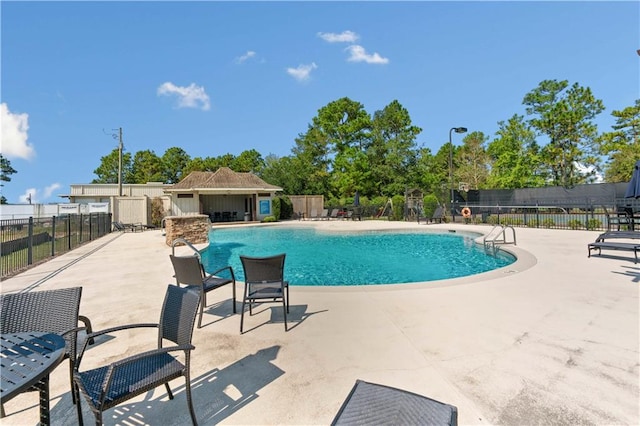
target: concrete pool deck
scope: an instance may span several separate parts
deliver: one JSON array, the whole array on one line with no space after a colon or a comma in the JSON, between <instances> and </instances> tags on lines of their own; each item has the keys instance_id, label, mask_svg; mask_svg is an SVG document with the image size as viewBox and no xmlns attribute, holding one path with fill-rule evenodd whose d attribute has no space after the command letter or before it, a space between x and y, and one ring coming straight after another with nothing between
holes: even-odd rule
<instances>
[{"instance_id":1,"label":"concrete pool deck","mask_svg":"<svg viewBox=\"0 0 640 426\"><path fill-rule=\"evenodd\" d=\"M517 246L505 246L519 256L520 261L501 270L466 278L428 283L338 288L291 287L290 330L285 333L278 304L256 308L254 316L245 315L245 334L239 335L240 316L232 314L229 287L210 292L202 328L194 331L191 373L195 411L200 424L329 424L357 379L398 387L458 406L459 424L640 424L640 340L639 307L640 264L634 264L632 253L620 252L587 258L587 244L594 241L599 232L516 228ZM159 231L111 234L2 282L2 293L29 289L33 291L78 286L84 287L80 312L90 318L96 330L120 324L157 321L166 286L173 282L173 272L168 256L171 252ZM184 380L172 381L175 399L169 402L163 386L106 412L105 424L181 425L190 423L184 392ZM335 231L359 229L416 229L447 232L451 230L488 233L488 226L338 220L290 222ZM152 330L140 334L126 333L111 341L101 341L87 352L83 369L152 347L156 338ZM51 416L53 425L75 425L78 421L69 390L67 361L51 374ZM37 394L30 391L5 404L7 416L0 421L3 425L37 424ZM83 400L84 422L94 422ZM237 284L238 295L242 294L242 283Z\"/></svg>"}]
</instances>

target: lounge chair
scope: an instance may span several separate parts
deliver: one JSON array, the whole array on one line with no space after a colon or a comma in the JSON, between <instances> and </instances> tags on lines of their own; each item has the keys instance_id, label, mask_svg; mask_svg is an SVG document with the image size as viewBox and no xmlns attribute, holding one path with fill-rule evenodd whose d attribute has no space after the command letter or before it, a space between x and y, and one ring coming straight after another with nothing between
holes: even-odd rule
<instances>
[{"instance_id":1,"label":"lounge chair","mask_svg":"<svg viewBox=\"0 0 640 426\"><path fill-rule=\"evenodd\" d=\"M129 231L134 232L140 231L144 231L144 227L143 227L142 223L132 223L126 224L118 221L116 222L112 222L113 229L117 231L125 232Z\"/></svg>"},{"instance_id":2,"label":"lounge chair","mask_svg":"<svg viewBox=\"0 0 640 426\"><path fill-rule=\"evenodd\" d=\"M95 417L96 425L101 425L104 411L132 398L152 390L161 385L165 385L170 400L174 397L168 383L179 377L185 377L185 391L192 423L197 424L191 396L190 377L190 353L195 348L191 343L195 319L200 298L199 293L190 289L169 285L166 292L159 323L130 324L111 328L90 334L93 338L107 334L112 335L117 332L137 328L149 328L154 327L158 329L158 349L136 354L90 370L80 371L81 362L85 356L86 343L78 357L73 374L74 384L73 391L76 396L83 395ZM78 400L77 411L79 425L83 424L82 409ZM173 346L162 346L167 342L173 342ZM173 354L181 355L180 359ZM103 347L99 352L104 353Z\"/></svg>"},{"instance_id":3,"label":"lounge chair","mask_svg":"<svg viewBox=\"0 0 640 426\"><path fill-rule=\"evenodd\" d=\"M599 256L602 250L608 250L629 251L634 253L634 262L638 264L638 253L640 253L640 232L636 231L607 231L607 232L600 234L594 242L588 244L588 257L591 257L592 251L597 251Z\"/></svg>"},{"instance_id":4,"label":"lounge chair","mask_svg":"<svg viewBox=\"0 0 640 426\"><path fill-rule=\"evenodd\" d=\"M433 222L442 223L444 216L445 211L443 206L438 206L435 210L431 218L432 223Z\"/></svg>"},{"instance_id":5,"label":"lounge chair","mask_svg":"<svg viewBox=\"0 0 640 426\"><path fill-rule=\"evenodd\" d=\"M340 209L332 209L332 210L329 216L330 219L337 219L340 211Z\"/></svg>"},{"instance_id":6,"label":"lounge chair","mask_svg":"<svg viewBox=\"0 0 640 426\"><path fill-rule=\"evenodd\" d=\"M232 301L233 313L236 313L236 299L235 276L231 266L226 266L217 270L210 274L206 272L198 257L194 256L178 256L170 255L175 274L176 283L179 287L182 284L195 288L200 294L200 311L198 323L198 328L201 328L204 307L207 307L206 297L207 293L228 284L232 285ZM223 277L217 275L223 271L227 271L229 278Z\"/></svg>"},{"instance_id":7,"label":"lounge chair","mask_svg":"<svg viewBox=\"0 0 640 426\"><path fill-rule=\"evenodd\" d=\"M283 306L283 311L285 331L287 331L287 318L286 316L289 311L289 286L288 282L284 280L284 270L285 254L263 257L257 257L239 256L243 266L245 282L241 312L240 332L243 333L243 323L245 307L248 302L250 315L252 315L252 305L258 303L274 303L281 302Z\"/></svg>"}]
</instances>

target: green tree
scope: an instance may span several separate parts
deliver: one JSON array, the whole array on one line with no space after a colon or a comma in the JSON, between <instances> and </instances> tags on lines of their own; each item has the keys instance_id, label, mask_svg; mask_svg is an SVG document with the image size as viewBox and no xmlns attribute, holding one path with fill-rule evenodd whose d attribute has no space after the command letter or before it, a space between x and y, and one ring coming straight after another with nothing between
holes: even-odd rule
<instances>
[{"instance_id":1,"label":"green tree","mask_svg":"<svg viewBox=\"0 0 640 426\"><path fill-rule=\"evenodd\" d=\"M311 127L315 132L314 137L319 138L319 141L323 141L327 156L333 154L333 160L329 166L331 170L330 178L331 188L330 195L338 197L355 191L357 184L354 178L354 169L356 162L361 163L362 159L359 154L365 150L371 125L371 119L361 103L352 100L345 97L330 103L319 109L317 116L313 118Z\"/></svg>"},{"instance_id":2,"label":"green tree","mask_svg":"<svg viewBox=\"0 0 640 426\"><path fill-rule=\"evenodd\" d=\"M484 189L487 179L489 167L489 157L486 152L485 145L488 139L483 132L475 131L464 137L463 144L457 151L456 156L457 164L454 175L454 190L455 188L455 182L463 182L468 183L471 189Z\"/></svg>"},{"instance_id":3,"label":"green tree","mask_svg":"<svg viewBox=\"0 0 640 426\"><path fill-rule=\"evenodd\" d=\"M416 163L413 175L416 175L412 180L414 186L421 189L427 193L430 193L438 199L446 200L447 198L445 189L448 181L448 149L444 161L440 161L432 154L430 148L419 148L416 155Z\"/></svg>"},{"instance_id":4,"label":"green tree","mask_svg":"<svg viewBox=\"0 0 640 426\"><path fill-rule=\"evenodd\" d=\"M542 135L546 136L549 141L542 149L542 159L550 172L553 184L567 187L571 187L586 180L587 176L581 175L578 171L576 165L580 163L587 166L597 164L597 158L593 155L597 133L597 127L592 121L604 108L602 101L595 98L589 88L583 88L576 83L569 87L568 81L545 80L540 83L538 87L526 95L523 100L527 113L534 116L530 121L531 125Z\"/></svg>"},{"instance_id":5,"label":"green tree","mask_svg":"<svg viewBox=\"0 0 640 426\"><path fill-rule=\"evenodd\" d=\"M282 188L285 194L304 194L305 188L303 177L305 175L299 158L290 156L280 157L270 154L265 159L265 166L259 176L267 182Z\"/></svg>"},{"instance_id":6,"label":"green tree","mask_svg":"<svg viewBox=\"0 0 640 426\"><path fill-rule=\"evenodd\" d=\"M119 157L119 150L117 147L107 155L100 158L100 166L92 172L98 177L92 180L92 183L100 183L104 184L109 183L118 183ZM131 154L127 152L123 152L122 157L122 183L133 183L131 171Z\"/></svg>"},{"instance_id":7,"label":"green tree","mask_svg":"<svg viewBox=\"0 0 640 426\"><path fill-rule=\"evenodd\" d=\"M372 122L371 145L368 151L372 177L377 184L376 192L368 195L387 195L402 194L408 186L413 186L413 180L417 162L417 150L415 139L422 129L413 125L408 111L395 99L381 111L375 111Z\"/></svg>"},{"instance_id":8,"label":"green tree","mask_svg":"<svg viewBox=\"0 0 640 426\"><path fill-rule=\"evenodd\" d=\"M310 125L306 133L299 135L295 140L295 147L291 150L296 160L298 178L302 180L302 187L299 195L321 194L327 196L330 194L329 170L331 163L327 139L321 130Z\"/></svg>"},{"instance_id":9,"label":"green tree","mask_svg":"<svg viewBox=\"0 0 640 426\"><path fill-rule=\"evenodd\" d=\"M183 174L185 169L191 158L182 148L176 147L172 147L167 149L161 158L163 167L162 174L163 172L163 177L162 181L165 183L172 184L179 182L185 175Z\"/></svg>"},{"instance_id":10,"label":"green tree","mask_svg":"<svg viewBox=\"0 0 640 426\"><path fill-rule=\"evenodd\" d=\"M498 123L499 129L494 140L490 142L487 148L487 153L491 160L491 169L487 181L487 187L501 189L508 189L543 186L545 181L539 170L541 161L540 154L540 149L535 139L535 133L525 121L523 116L515 114L506 123L502 120Z\"/></svg>"},{"instance_id":11,"label":"green tree","mask_svg":"<svg viewBox=\"0 0 640 426\"><path fill-rule=\"evenodd\" d=\"M612 127L614 131L605 133L601 135L600 144L600 154L609 156L609 160L605 168L605 180L608 182L626 182L630 181L634 165L636 161L640 160L640 141L639 137L640 129L640 99L637 99L634 105L627 107L620 111L614 110L611 115L616 118L616 122Z\"/></svg>"},{"instance_id":12,"label":"green tree","mask_svg":"<svg viewBox=\"0 0 640 426\"><path fill-rule=\"evenodd\" d=\"M313 118L312 125L322 133L338 155L350 147L357 147L362 151L367 140L371 124L371 119L361 103L352 100L347 97L344 97L328 104L320 109L317 116Z\"/></svg>"},{"instance_id":13,"label":"green tree","mask_svg":"<svg viewBox=\"0 0 640 426\"><path fill-rule=\"evenodd\" d=\"M234 158L232 162L231 167L234 171L239 172L250 172L259 175L264 167L264 161L260 153L254 149L243 151L239 156Z\"/></svg>"},{"instance_id":14,"label":"green tree","mask_svg":"<svg viewBox=\"0 0 640 426\"><path fill-rule=\"evenodd\" d=\"M195 157L188 161L186 165L183 170L183 176L186 176L193 171L210 171L212 172L218 170L218 162L215 158L209 157L201 158L203 157Z\"/></svg>"},{"instance_id":15,"label":"green tree","mask_svg":"<svg viewBox=\"0 0 640 426\"><path fill-rule=\"evenodd\" d=\"M145 150L141 151L138 151L134 156L131 169L132 179L131 183L144 184L148 182L163 182L164 177L163 170L163 162L161 158L156 155L154 151L150 150Z\"/></svg>"},{"instance_id":16,"label":"green tree","mask_svg":"<svg viewBox=\"0 0 640 426\"><path fill-rule=\"evenodd\" d=\"M0 153L0 182L11 182L11 175L17 173L17 172L11 165L10 161ZM0 204L6 204L7 202L6 198L2 195L0 195ZM0 187L4 187L4 183L0 183Z\"/></svg>"}]
</instances>

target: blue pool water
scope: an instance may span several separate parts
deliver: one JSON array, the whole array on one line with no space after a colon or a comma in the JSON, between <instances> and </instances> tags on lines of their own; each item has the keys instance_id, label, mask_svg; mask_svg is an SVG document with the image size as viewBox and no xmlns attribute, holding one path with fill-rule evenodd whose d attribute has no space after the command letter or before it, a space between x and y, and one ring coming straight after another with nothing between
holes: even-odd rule
<instances>
[{"instance_id":1,"label":"blue pool water","mask_svg":"<svg viewBox=\"0 0 640 426\"><path fill-rule=\"evenodd\" d=\"M210 245L202 252L202 260L207 270L212 271L222 266L231 265L238 280L245 281L239 255L256 256L267 256L286 252L285 277L292 285L314 286L325 285L363 285L420 282L467 276L503 267L514 262L515 258L508 253L500 252L495 257L485 253L483 248L475 243L471 237L454 233L440 234L404 231L374 231L340 234L319 232L314 229L278 226L274 227L244 227L211 230L209 236Z\"/></svg>"}]
</instances>

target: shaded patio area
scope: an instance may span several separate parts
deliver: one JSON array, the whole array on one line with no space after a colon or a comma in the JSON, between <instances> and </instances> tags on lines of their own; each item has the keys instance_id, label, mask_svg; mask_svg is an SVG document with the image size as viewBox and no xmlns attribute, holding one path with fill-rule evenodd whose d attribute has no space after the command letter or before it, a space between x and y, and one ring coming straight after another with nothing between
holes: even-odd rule
<instances>
[{"instance_id":1,"label":"shaded patio area","mask_svg":"<svg viewBox=\"0 0 640 426\"><path fill-rule=\"evenodd\" d=\"M233 315L227 289L209 293L202 328L194 330L191 375L195 410L200 424L329 424L357 379L397 387L457 406L460 424L639 424L640 341L639 306L640 267L625 252L587 258L587 244L594 241L599 232L517 228L518 245L505 247L519 256L520 261L501 270L470 277L427 283L336 288L291 287L290 331L283 332L281 307L270 305L258 307L253 317L245 316L245 334L239 335L240 314ZM30 291L83 286L80 314L90 317L95 330L120 324L157 321L167 284L174 283L168 248L160 231L114 233L2 282L2 292ZM181 425L190 423L182 379L172 382L175 399L170 401L163 386L104 413L105 424ZM139 352L154 342L154 330L99 341L87 353L82 365L102 364L110 355L123 356ZM400 228L488 232L491 227L378 221L296 221L297 226L321 227L328 230ZM69 387L68 369L62 364L51 375L51 418L54 425L76 425L77 418ZM38 419L37 393L29 392L8 401L3 425L35 424ZM84 422L94 421L85 405ZM242 283L237 283L238 294L242 293Z\"/></svg>"}]
</instances>

